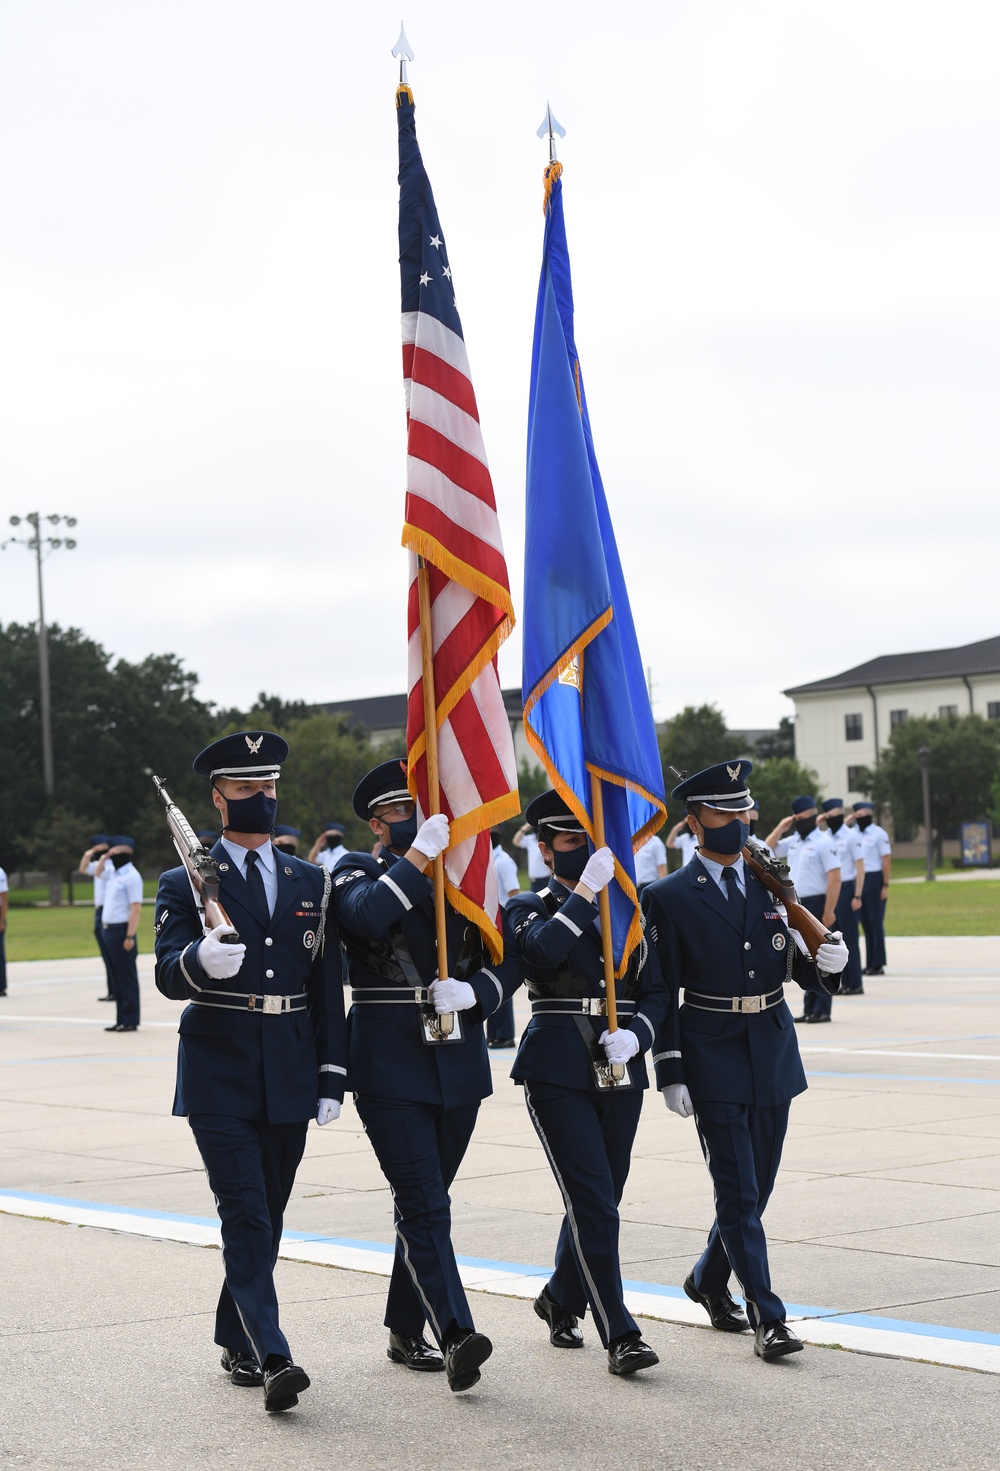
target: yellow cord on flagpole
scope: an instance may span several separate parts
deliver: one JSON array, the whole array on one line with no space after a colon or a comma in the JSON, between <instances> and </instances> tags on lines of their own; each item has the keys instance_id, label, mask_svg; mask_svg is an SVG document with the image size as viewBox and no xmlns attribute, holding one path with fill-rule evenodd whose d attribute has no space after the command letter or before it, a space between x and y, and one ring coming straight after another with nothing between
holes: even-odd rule
<instances>
[{"instance_id":1,"label":"yellow cord on flagpole","mask_svg":"<svg viewBox=\"0 0 1000 1471\"><path fill-rule=\"evenodd\" d=\"M549 201L554 184L561 175L563 168L562 162L554 160L546 165L543 174L544 188L543 213L547 212Z\"/></svg>"}]
</instances>

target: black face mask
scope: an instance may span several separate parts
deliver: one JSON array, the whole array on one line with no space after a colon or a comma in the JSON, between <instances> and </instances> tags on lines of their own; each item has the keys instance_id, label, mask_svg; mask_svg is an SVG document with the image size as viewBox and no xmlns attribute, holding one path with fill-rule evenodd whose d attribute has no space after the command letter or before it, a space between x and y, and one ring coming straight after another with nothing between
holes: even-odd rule
<instances>
[{"instance_id":1,"label":"black face mask","mask_svg":"<svg viewBox=\"0 0 1000 1471\"><path fill-rule=\"evenodd\" d=\"M843 816L837 816L827 818L827 825L828 829L832 834L836 834L840 829L844 822Z\"/></svg>"},{"instance_id":2,"label":"black face mask","mask_svg":"<svg viewBox=\"0 0 1000 1471\"><path fill-rule=\"evenodd\" d=\"M133 855L130 851L126 853L120 853L112 855L111 860L115 869L117 870L132 862Z\"/></svg>"},{"instance_id":3,"label":"black face mask","mask_svg":"<svg viewBox=\"0 0 1000 1471\"><path fill-rule=\"evenodd\" d=\"M388 842L384 845L396 853L405 853L412 845L417 833L418 828L416 812L406 820L393 823L380 819L387 830L389 835Z\"/></svg>"},{"instance_id":4,"label":"black face mask","mask_svg":"<svg viewBox=\"0 0 1000 1471\"><path fill-rule=\"evenodd\" d=\"M816 829L816 817L814 816L808 818L797 820L795 824L795 828L801 838L804 840Z\"/></svg>"},{"instance_id":5,"label":"black face mask","mask_svg":"<svg viewBox=\"0 0 1000 1471\"><path fill-rule=\"evenodd\" d=\"M750 833L750 825L739 818L735 818L721 827L705 829L701 850L713 854L728 856L740 853Z\"/></svg>"},{"instance_id":6,"label":"black face mask","mask_svg":"<svg viewBox=\"0 0 1000 1471\"><path fill-rule=\"evenodd\" d=\"M277 799L258 791L250 797L241 799L227 799L227 816L226 830L243 834L264 834L272 832L277 809Z\"/></svg>"},{"instance_id":7,"label":"black face mask","mask_svg":"<svg viewBox=\"0 0 1000 1471\"><path fill-rule=\"evenodd\" d=\"M343 834L328 834L326 837L325 847L331 850L343 845Z\"/></svg>"},{"instance_id":8,"label":"black face mask","mask_svg":"<svg viewBox=\"0 0 1000 1471\"><path fill-rule=\"evenodd\" d=\"M579 882L590 856L589 846L585 843L574 849L570 850L553 850L553 859L555 876L564 882L573 885Z\"/></svg>"},{"instance_id":9,"label":"black face mask","mask_svg":"<svg viewBox=\"0 0 1000 1471\"><path fill-rule=\"evenodd\" d=\"M866 830L873 822L873 817L870 813L866 815L859 816L857 820L857 827L862 831Z\"/></svg>"},{"instance_id":10,"label":"black face mask","mask_svg":"<svg viewBox=\"0 0 1000 1471\"><path fill-rule=\"evenodd\" d=\"M294 840L280 839L275 841L274 846L282 852L290 854L294 856L297 852L297 844Z\"/></svg>"},{"instance_id":11,"label":"black face mask","mask_svg":"<svg viewBox=\"0 0 1000 1471\"><path fill-rule=\"evenodd\" d=\"M749 835L752 836L756 835L757 820L753 818L748 825Z\"/></svg>"}]
</instances>

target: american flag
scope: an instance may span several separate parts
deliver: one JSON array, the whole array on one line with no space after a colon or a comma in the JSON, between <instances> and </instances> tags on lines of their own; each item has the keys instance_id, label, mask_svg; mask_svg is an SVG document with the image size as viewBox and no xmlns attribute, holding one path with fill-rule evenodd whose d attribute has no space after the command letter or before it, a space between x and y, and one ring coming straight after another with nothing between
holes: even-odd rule
<instances>
[{"instance_id":1,"label":"american flag","mask_svg":"<svg viewBox=\"0 0 1000 1471\"><path fill-rule=\"evenodd\" d=\"M402 86L397 95L400 201L399 227L404 377L407 407L407 491L402 542L410 551L407 748L409 785L423 814L429 809L417 568L418 556L428 566L441 806L451 823L451 844L445 856L446 895L452 906L478 925L494 958L501 956L500 909L489 828L520 812L513 740L499 685L495 655L515 623L503 546L445 242L417 142L411 93Z\"/></svg>"}]
</instances>

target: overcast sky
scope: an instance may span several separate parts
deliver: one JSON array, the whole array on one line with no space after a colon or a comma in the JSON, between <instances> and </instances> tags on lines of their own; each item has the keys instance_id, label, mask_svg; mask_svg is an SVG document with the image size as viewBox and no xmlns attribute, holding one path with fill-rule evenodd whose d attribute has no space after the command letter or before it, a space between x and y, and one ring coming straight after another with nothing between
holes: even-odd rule
<instances>
[{"instance_id":1,"label":"overcast sky","mask_svg":"<svg viewBox=\"0 0 1000 1471\"><path fill-rule=\"evenodd\" d=\"M996 585L1000 430L1000 104L996 82L1000 12L994 0L705 0L425 3L406 11L419 136L448 243L518 611L521 607L526 397L542 230L540 122L547 97L563 126L564 200L576 298L576 331L596 442L659 719L689 703L718 702L734 727L771 725L792 708L780 691L885 653L965 643L1000 633ZM53 556L46 569L47 614L130 660L171 650L200 675L203 697L247 707L259 689L317 702L405 688L404 411L400 363L394 45L399 9L306 0L0 0L0 522L33 509L76 514L78 549ZM32 560L17 546L0 555L0 622L36 617ZM520 684L518 633L500 656L503 684Z\"/></svg>"}]
</instances>

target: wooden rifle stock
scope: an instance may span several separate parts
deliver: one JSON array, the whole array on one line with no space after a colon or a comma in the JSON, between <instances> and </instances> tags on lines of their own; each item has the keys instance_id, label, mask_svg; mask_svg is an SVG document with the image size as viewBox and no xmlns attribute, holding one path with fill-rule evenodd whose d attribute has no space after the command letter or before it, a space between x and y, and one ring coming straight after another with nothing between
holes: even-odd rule
<instances>
[{"instance_id":1,"label":"wooden rifle stock","mask_svg":"<svg viewBox=\"0 0 1000 1471\"><path fill-rule=\"evenodd\" d=\"M795 929L803 938L814 961L819 947L824 943L833 941L833 937L820 920L799 903L787 864L782 860L773 857L765 847L751 839L742 850L744 860L759 880L786 909L789 928Z\"/></svg>"}]
</instances>

